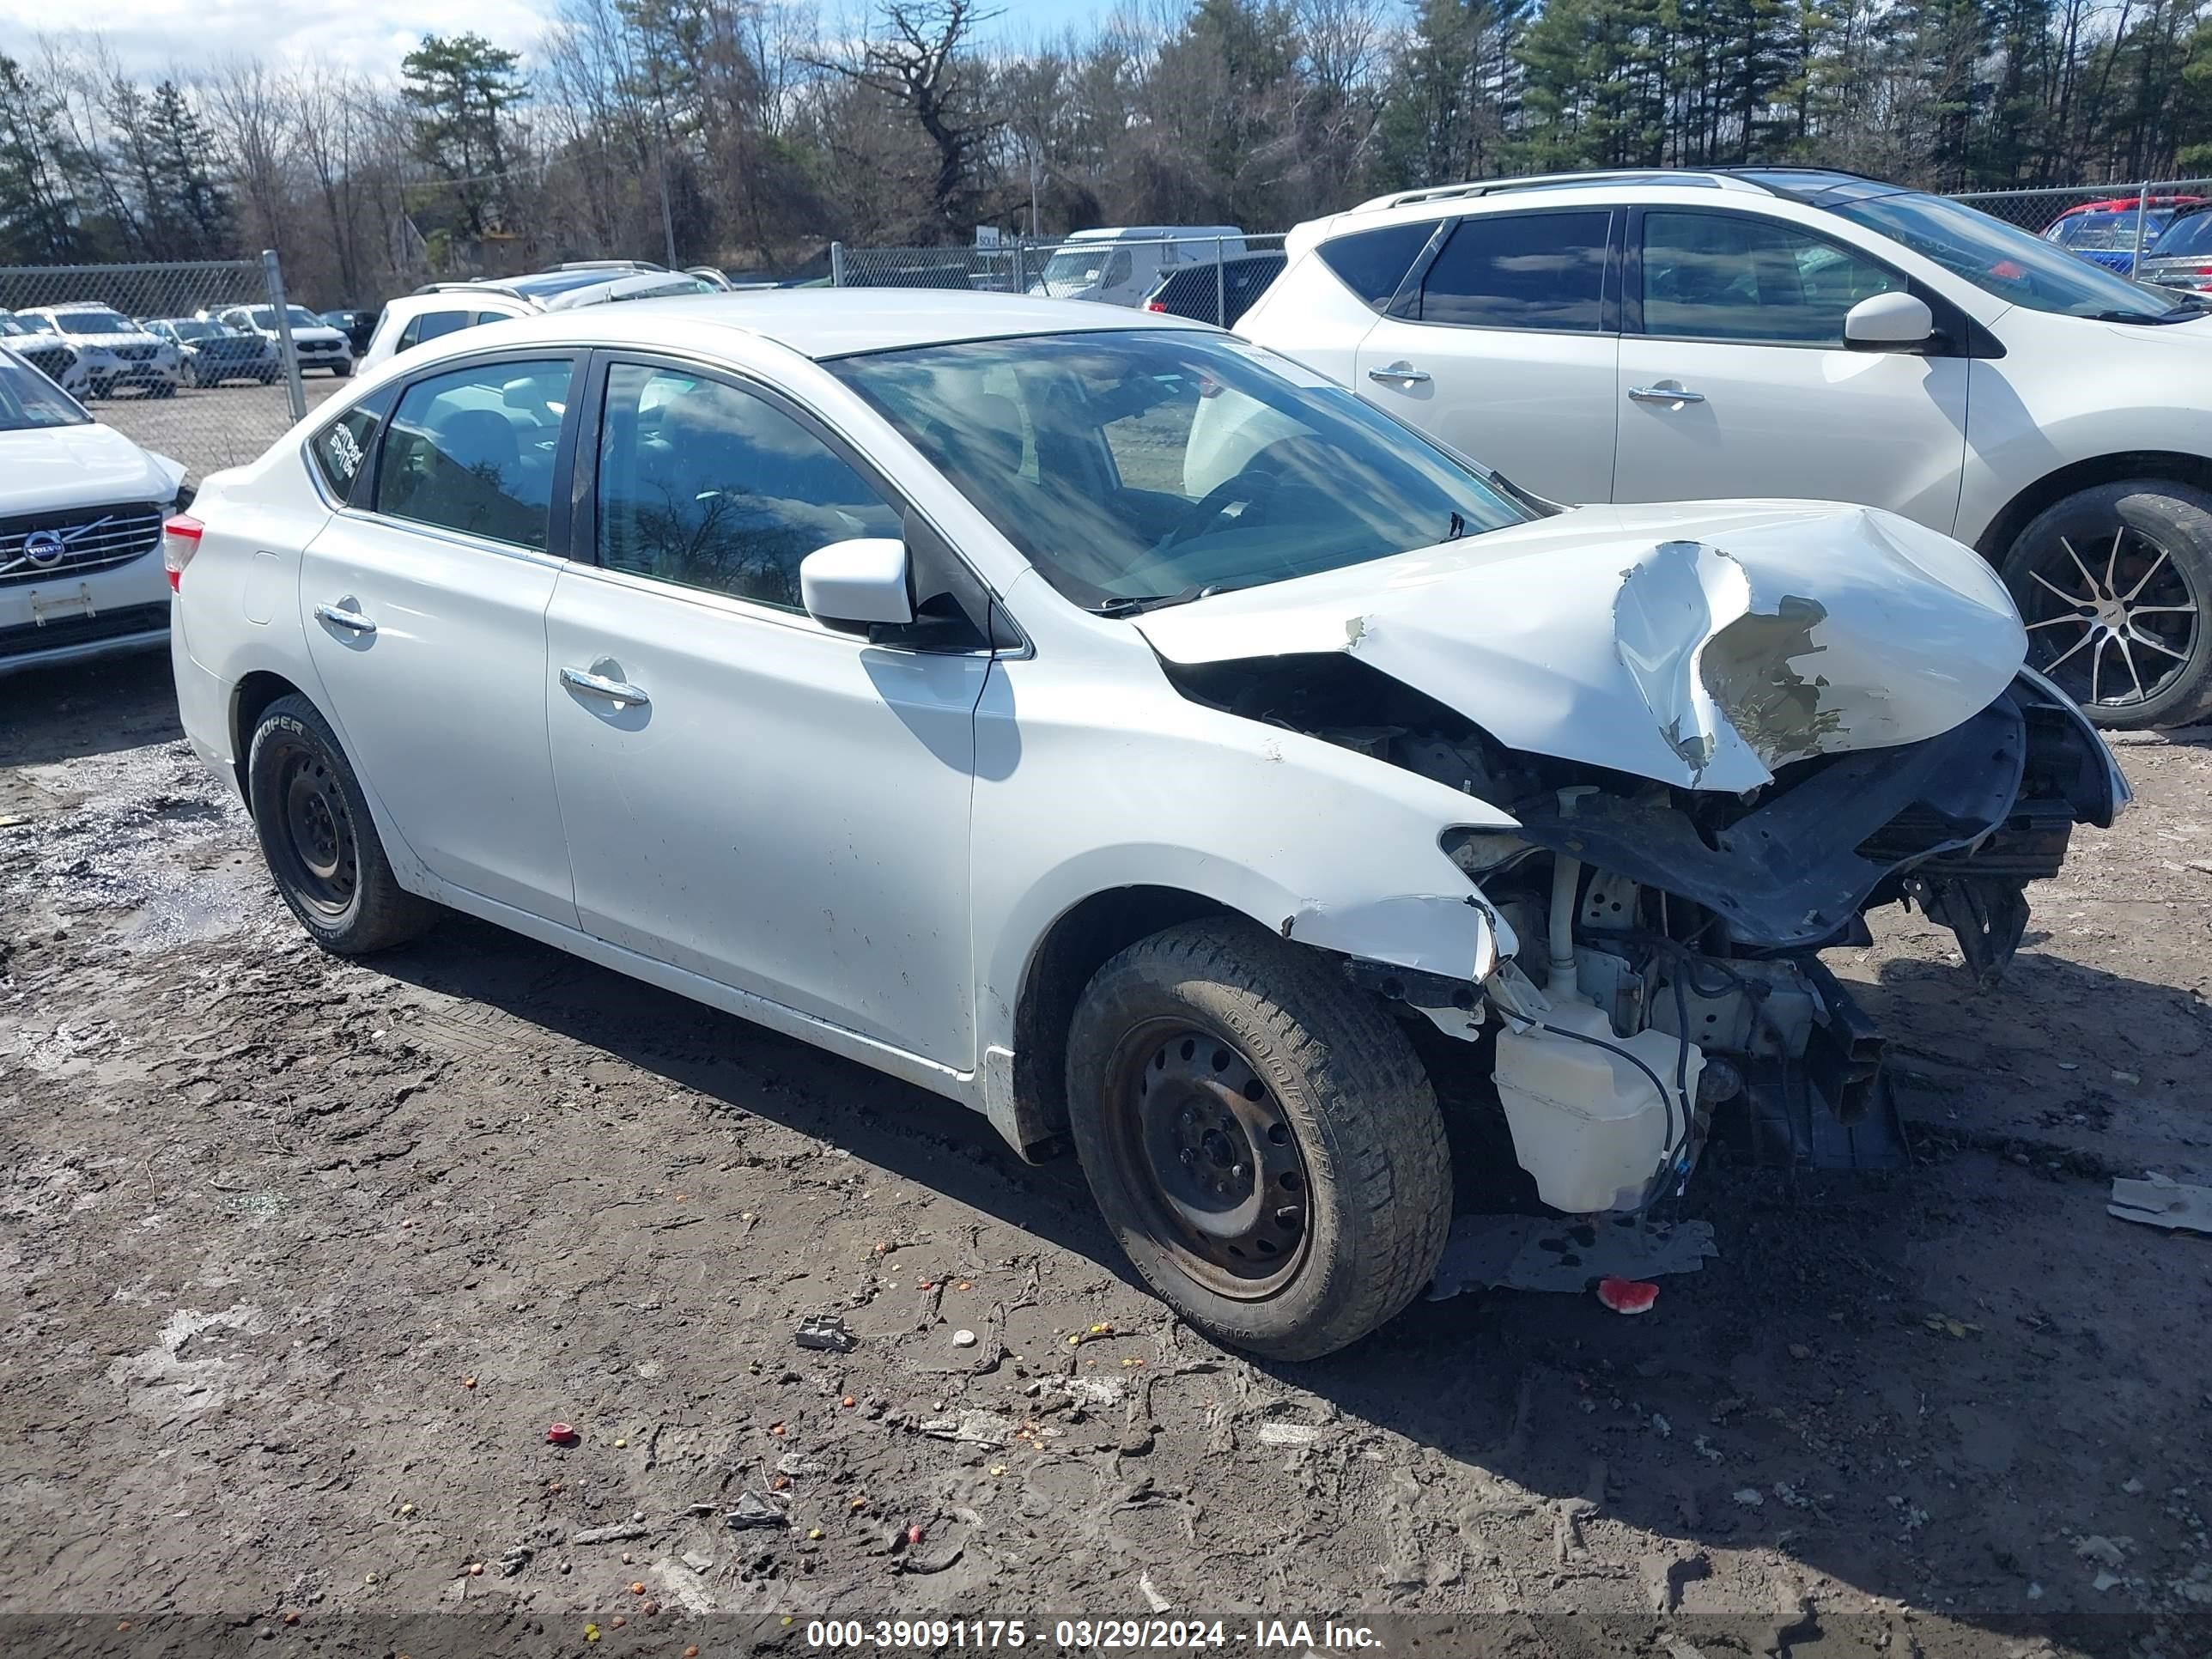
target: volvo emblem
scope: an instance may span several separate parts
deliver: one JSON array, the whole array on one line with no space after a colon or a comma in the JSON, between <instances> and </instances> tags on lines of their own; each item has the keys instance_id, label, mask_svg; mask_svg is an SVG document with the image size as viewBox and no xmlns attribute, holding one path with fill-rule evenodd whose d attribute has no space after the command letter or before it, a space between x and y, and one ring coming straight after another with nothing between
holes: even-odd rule
<instances>
[{"instance_id":1,"label":"volvo emblem","mask_svg":"<svg viewBox=\"0 0 2212 1659\"><path fill-rule=\"evenodd\" d=\"M95 532L112 521L110 514L90 523L62 530L46 528L32 531L26 535L21 546L22 556L34 567L50 568L59 563L71 545L80 538Z\"/></svg>"}]
</instances>

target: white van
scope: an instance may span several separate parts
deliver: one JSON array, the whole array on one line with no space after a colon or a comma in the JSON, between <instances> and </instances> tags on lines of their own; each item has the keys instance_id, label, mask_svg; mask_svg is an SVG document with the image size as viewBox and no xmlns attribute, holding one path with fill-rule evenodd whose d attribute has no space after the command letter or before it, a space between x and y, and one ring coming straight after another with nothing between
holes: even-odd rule
<instances>
[{"instance_id":1,"label":"white van","mask_svg":"<svg viewBox=\"0 0 2212 1659\"><path fill-rule=\"evenodd\" d=\"M1075 232L1052 254L1028 290L1033 295L1138 307L1167 276L1188 264L1211 264L1246 252L1243 232L1235 226L1150 226L1101 228Z\"/></svg>"}]
</instances>

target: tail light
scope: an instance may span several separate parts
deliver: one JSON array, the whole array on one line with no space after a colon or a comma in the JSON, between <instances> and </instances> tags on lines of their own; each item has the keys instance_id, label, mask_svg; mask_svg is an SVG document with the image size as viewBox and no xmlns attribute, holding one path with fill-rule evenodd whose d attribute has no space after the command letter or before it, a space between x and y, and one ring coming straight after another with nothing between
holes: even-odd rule
<instances>
[{"instance_id":1,"label":"tail light","mask_svg":"<svg viewBox=\"0 0 2212 1659\"><path fill-rule=\"evenodd\" d=\"M1167 308L1164 303L1157 301L1152 301L1146 303L1145 309L1149 312L1165 314Z\"/></svg>"},{"instance_id":2,"label":"tail light","mask_svg":"<svg viewBox=\"0 0 2212 1659\"><path fill-rule=\"evenodd\" d=\"M200 521L186 514L178 513L166 520L162 527L163 563L172 591L179 591L182 574L198 550L204 528Z\"/></svg>"}]
</instances>

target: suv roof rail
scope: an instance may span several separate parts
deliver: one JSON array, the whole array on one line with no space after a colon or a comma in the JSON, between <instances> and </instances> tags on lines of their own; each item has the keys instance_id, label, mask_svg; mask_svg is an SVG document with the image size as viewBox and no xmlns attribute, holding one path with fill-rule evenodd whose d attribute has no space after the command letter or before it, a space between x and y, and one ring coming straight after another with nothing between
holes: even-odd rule
<instances>
[{"instance_id":1,"label":"suv roof rail","mask_svg":"<svg viewBox=\"0 0 2212 1659\"><path fill-rule=\"evenodd\" d=\"M451 292L492 292L512 297L517 296L517 291L507 282L496 279L468 279L432 282L420 286L411 292L416 296Z\"/></svg>"},{"instance_id":2,"label":"suv roof rail","mask_svg":"<svg viewBox=\"0 0 2212 1659\"><path fill-rule=\"evenodd\" d=\"M1620 184L1684 185L1704 188L1745 190L1772 194L1764 185L1723 169L1627 168L1577 171L1480 180L1393 192L1358 204L1351 212L1375 211L1425 202L1477 198L1524 190Z\"/></svg>"},{"instance_id":3,"label":"suv roof rail","mask_svg":"<svg viewBox=\"0 0 2212 1659\"><path fill-rule=\"evenodd\" d=\"M654 272L665 270L666 267L650 262L626 259L598 259L565 262L552 268L561 271L579 271L599 270Z\"/></svg>"}]
</instances>

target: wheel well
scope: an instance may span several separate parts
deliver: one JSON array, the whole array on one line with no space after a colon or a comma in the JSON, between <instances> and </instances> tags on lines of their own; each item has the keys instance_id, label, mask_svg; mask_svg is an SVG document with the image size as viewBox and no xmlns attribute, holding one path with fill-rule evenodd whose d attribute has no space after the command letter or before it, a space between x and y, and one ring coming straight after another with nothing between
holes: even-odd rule
<instances>
[{"instance_id":1,"label":"wheel well","mask_svg":"<svg viewBox=\"0 0 2212 1659\"><path fill-rule=\"evenodd\" d=\"M289 695L303 695L296 686L279 674L258 670L244 677L234 693L231 736L234 769L241 797L251 813L251 797L247 786L246 769L252 738L264 710L277 699Z\"/></svg>"},{"instance_id":2,"label":"wheel well","mask_svg":"<svg viewBox=\"0 0 2212 1659\"><path fill-rule=\"evenodd\" d=\"M2021 491L1994 517L1975 546L1993 564L2001 562L2021 532L2041 513L2064 498L2085 489L2136 477L2167 478L2212 491L2212 459L2180 453L2147 450L2117 453L2069 465L2053 471Z\"/></svg>"},{"instance_id":3,"label":"wheel well","mask_svg":"<svg viewBox=\"0 0 2212 1659\"><path fill-rule=\"evenodd\" d=\"M1102 965L1131 944L1168 927L1206 916L1231 914L1226 906L1179 889L1145 885L1115 889L1091 895L1056 919L1032 955L1015 1009L1013 1092L1024 1146L1064 1133L1068 1119L1065 1075L1067 1033L1080 995Z\"/></svg>"}]
</instances>

